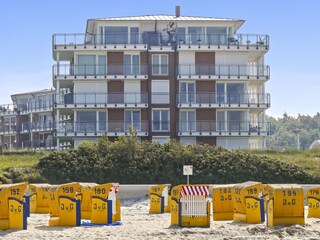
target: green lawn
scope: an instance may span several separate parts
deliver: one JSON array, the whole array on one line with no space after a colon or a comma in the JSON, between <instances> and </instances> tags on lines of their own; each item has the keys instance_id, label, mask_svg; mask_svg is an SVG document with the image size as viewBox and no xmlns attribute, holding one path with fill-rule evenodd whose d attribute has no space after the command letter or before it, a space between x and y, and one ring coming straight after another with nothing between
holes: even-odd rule
<instances>
[{"instance_id":1,"label":"green lawn","mask_svg":"<svg viewBox=\"0 0 320 240\"><path fill-rule=\"evenodd\" d=\"M304 168L304 169L312 175L320 175L320 150L297 150L292 149L288 150L267 150L265 151L251 150L250 153L258 155L264 155L274 159L278 159L287 163L289 163L297 165Z\"/></svg>"}]
</instances>

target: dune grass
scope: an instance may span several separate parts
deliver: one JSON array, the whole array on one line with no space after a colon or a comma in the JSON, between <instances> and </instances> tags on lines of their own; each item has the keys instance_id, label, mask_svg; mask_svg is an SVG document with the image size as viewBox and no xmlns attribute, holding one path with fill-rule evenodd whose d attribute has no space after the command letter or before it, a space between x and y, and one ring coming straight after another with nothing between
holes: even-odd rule
<instances>
[{"instance_id":1,"label":"dune grass","mask_svg":"<svg viewBox=\"0 0 320 240\"><path fill-rule=\"evenodd\" d=\"M250 153L258 155L263 155L271 158L280 160L284 162L294 164L303 168L309 173L314 176L319 175L320 175L320 150L307 150L285 149L281 150L276 149L278 150L263 150L265 151L257 150L251 150Z\"/></svg>"},{"instance_id":2,"label":"dune grass","mask_svg":"<svg viewBox=\"0 0 320 240\"><path fill-rule=\"evenodd\" d=\"M45 156L46 153L40 152L38 153L32 153L34 154L26 153L13 153L0 155L0 173L2 173L6 168L17 167L15 168L30 167L36 165L41 157Z\"/></svg>"}]
</instances>

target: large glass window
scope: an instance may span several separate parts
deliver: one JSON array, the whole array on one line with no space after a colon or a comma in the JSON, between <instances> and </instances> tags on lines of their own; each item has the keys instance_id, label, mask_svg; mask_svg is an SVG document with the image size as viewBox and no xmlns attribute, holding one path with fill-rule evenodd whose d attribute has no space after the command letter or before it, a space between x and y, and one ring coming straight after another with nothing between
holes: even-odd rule
<instances>
[{"instance_id":1,"label":"large glass window","mask_svg":"<svg viewBox=\"0 0 320 240\"><path fill-rule=\"evenodd\" d=\"M181 82L180 83L180 103L195 103L195 83Z\"/></svg>"},{"instance_id":2,"label":"large glass window","mask_svg":"<svg viewBox=\"0 0 320 240\"><path fill-rule=\"evenodd\" d=\"M169 131L169 110L153 110L153 131Z\"/></svg>"},{"instance_id":3,"label":"large glass window","mask_svg":"<svg viewBox=\"0 0 320 240\"><path fill-rule=\"evenodd\" d=\"M76 74L81 75L94 75L96 71L95 72L96 62L96 55L77 55L77 67Z\"/></svg>"},{"instance_id":4,"label":"large glass window","mask_svg":"<svg viewBox=\"0 0 320 240\"><path fill-rule=\"evenodd\" d=\"M128 131L130 126L134 129L138 131L142 130L141 129L141 115L140 111L132 110L125 110L125 130Z\"/></svg>"},{"instance_id":5,"label":"large glass window","mask_svg":"<svg viewBox=\"0 0 320 240\"><path fill-rule=\"evenodd\" d=\"M140 57L139 55L135 55L125 54L124 57L124 68L125 75L136 75L140 74Z\"/></svg>"},{"instance_id":6,"label":"large glass window","mask_svg":"<svg viewBox=\"0 0 320 240\"><path fill-rule=\"evenodd\" d=\"M193 44L200 44L205 42L205 28L203 27L188 27L188 43Z\"/></svg>"},{"instance_id":7,"label":"large glass window","mask_svg":"<svg viewBox=\"0 0 320 240\"><path fill-rule=\"evenodd\" d=\"M196 131L196 112L194 111L180 111L180 131Z\"/></svg>"},{"instance_id":8,"label":"large glass window","mask_svg":"<svg viewBox=\"0 0 320 240\"><path fill-rule=\"evenodd\" d=\"M221 83L216 84L217 94L217 102L223 104L221 103L236 104L247 104L248 102L248 94L246 94L246 84L242 83L229 83L225 84Z\"/></svg>"},{"instance_id":9,"label":"large glass window","mask_svg":"<svg viewBox=\"0 0 320 240\"><path fill-rule=\"evenodd\" d=\"M208 43L216 45L219 44L226 44L227 40L227 28L225 27L207 27L207 39Z\"/></svg>"},{"instance_id":10,"label":"large glass window","mask_svg":"<svg viewBox=\"0 0 320 240\"><path fill-rule=\"evenodd\" d=\"M168 55L164 54L153 54L152 57L152 74L155 75L168 75Z\"/></svg>"},{"instance_id":11,"label":"large glass window","mask_svg":"<svg viewBox=\"0 0 320 240\"><path fill-rule=\"evenodd\" d=\"M83 111L81 112L77 112L77 119L76 128L78 132L95 132L96 130L96 112L94 111Z\"/></svg>"},{"instance_id":12,"label":"large glass window","mask_svg":"<svg viewBox=\"0 0 320 240\"><path fill-rule=\"evenodd\" d=\"M128 27L122 27L118 26L120 27L105 27L105 43L108 44L124 44L128 43Z\"/></svg>"},{"instance_id":13,"label":"large glass window","mask_svg":"<svg viewBox=\"0 0 320 240\"><path fill-rule=\"evenodd\" d=\"M245 95L245 85L242 83L231 83L227 84L228 102L230 104L242 104L247 103L247 95Z\"/></svg>"}]
</instances>

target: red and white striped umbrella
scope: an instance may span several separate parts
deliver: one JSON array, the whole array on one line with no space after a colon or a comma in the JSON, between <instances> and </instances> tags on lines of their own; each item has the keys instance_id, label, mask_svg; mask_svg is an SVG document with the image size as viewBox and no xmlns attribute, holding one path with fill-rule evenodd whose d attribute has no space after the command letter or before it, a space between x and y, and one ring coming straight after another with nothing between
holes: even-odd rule
<instances>
[{"instance_id":1,"label":"red and white striped umbrella","mask_svg":"<svg viewBox=\"0 0 320 240\"><path fill-rule=\"evenodd\" d=\"M209 187L207 186L194 186L190 185L192 186L183 186L180 195L182 197L188 195L203 195L207 197L209 194Z\"/></svg>"}]
</instances>

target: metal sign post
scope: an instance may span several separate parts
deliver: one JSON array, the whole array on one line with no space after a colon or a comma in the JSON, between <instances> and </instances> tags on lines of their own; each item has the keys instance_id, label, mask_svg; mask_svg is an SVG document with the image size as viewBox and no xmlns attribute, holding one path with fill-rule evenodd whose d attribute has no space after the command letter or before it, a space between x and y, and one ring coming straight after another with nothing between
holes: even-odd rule
<instances>
[{"instance_id":1,"label":"metal sign post","mask_svg":"<svg viewBox=\"0 0 320 240\"><path fill-rule=\"evenodd\" d=\"M189 186L189 175L193 175L193 165L184 165L183 168L183 175L187 175L187 183Z\"/></svg>"}]
</instances>

